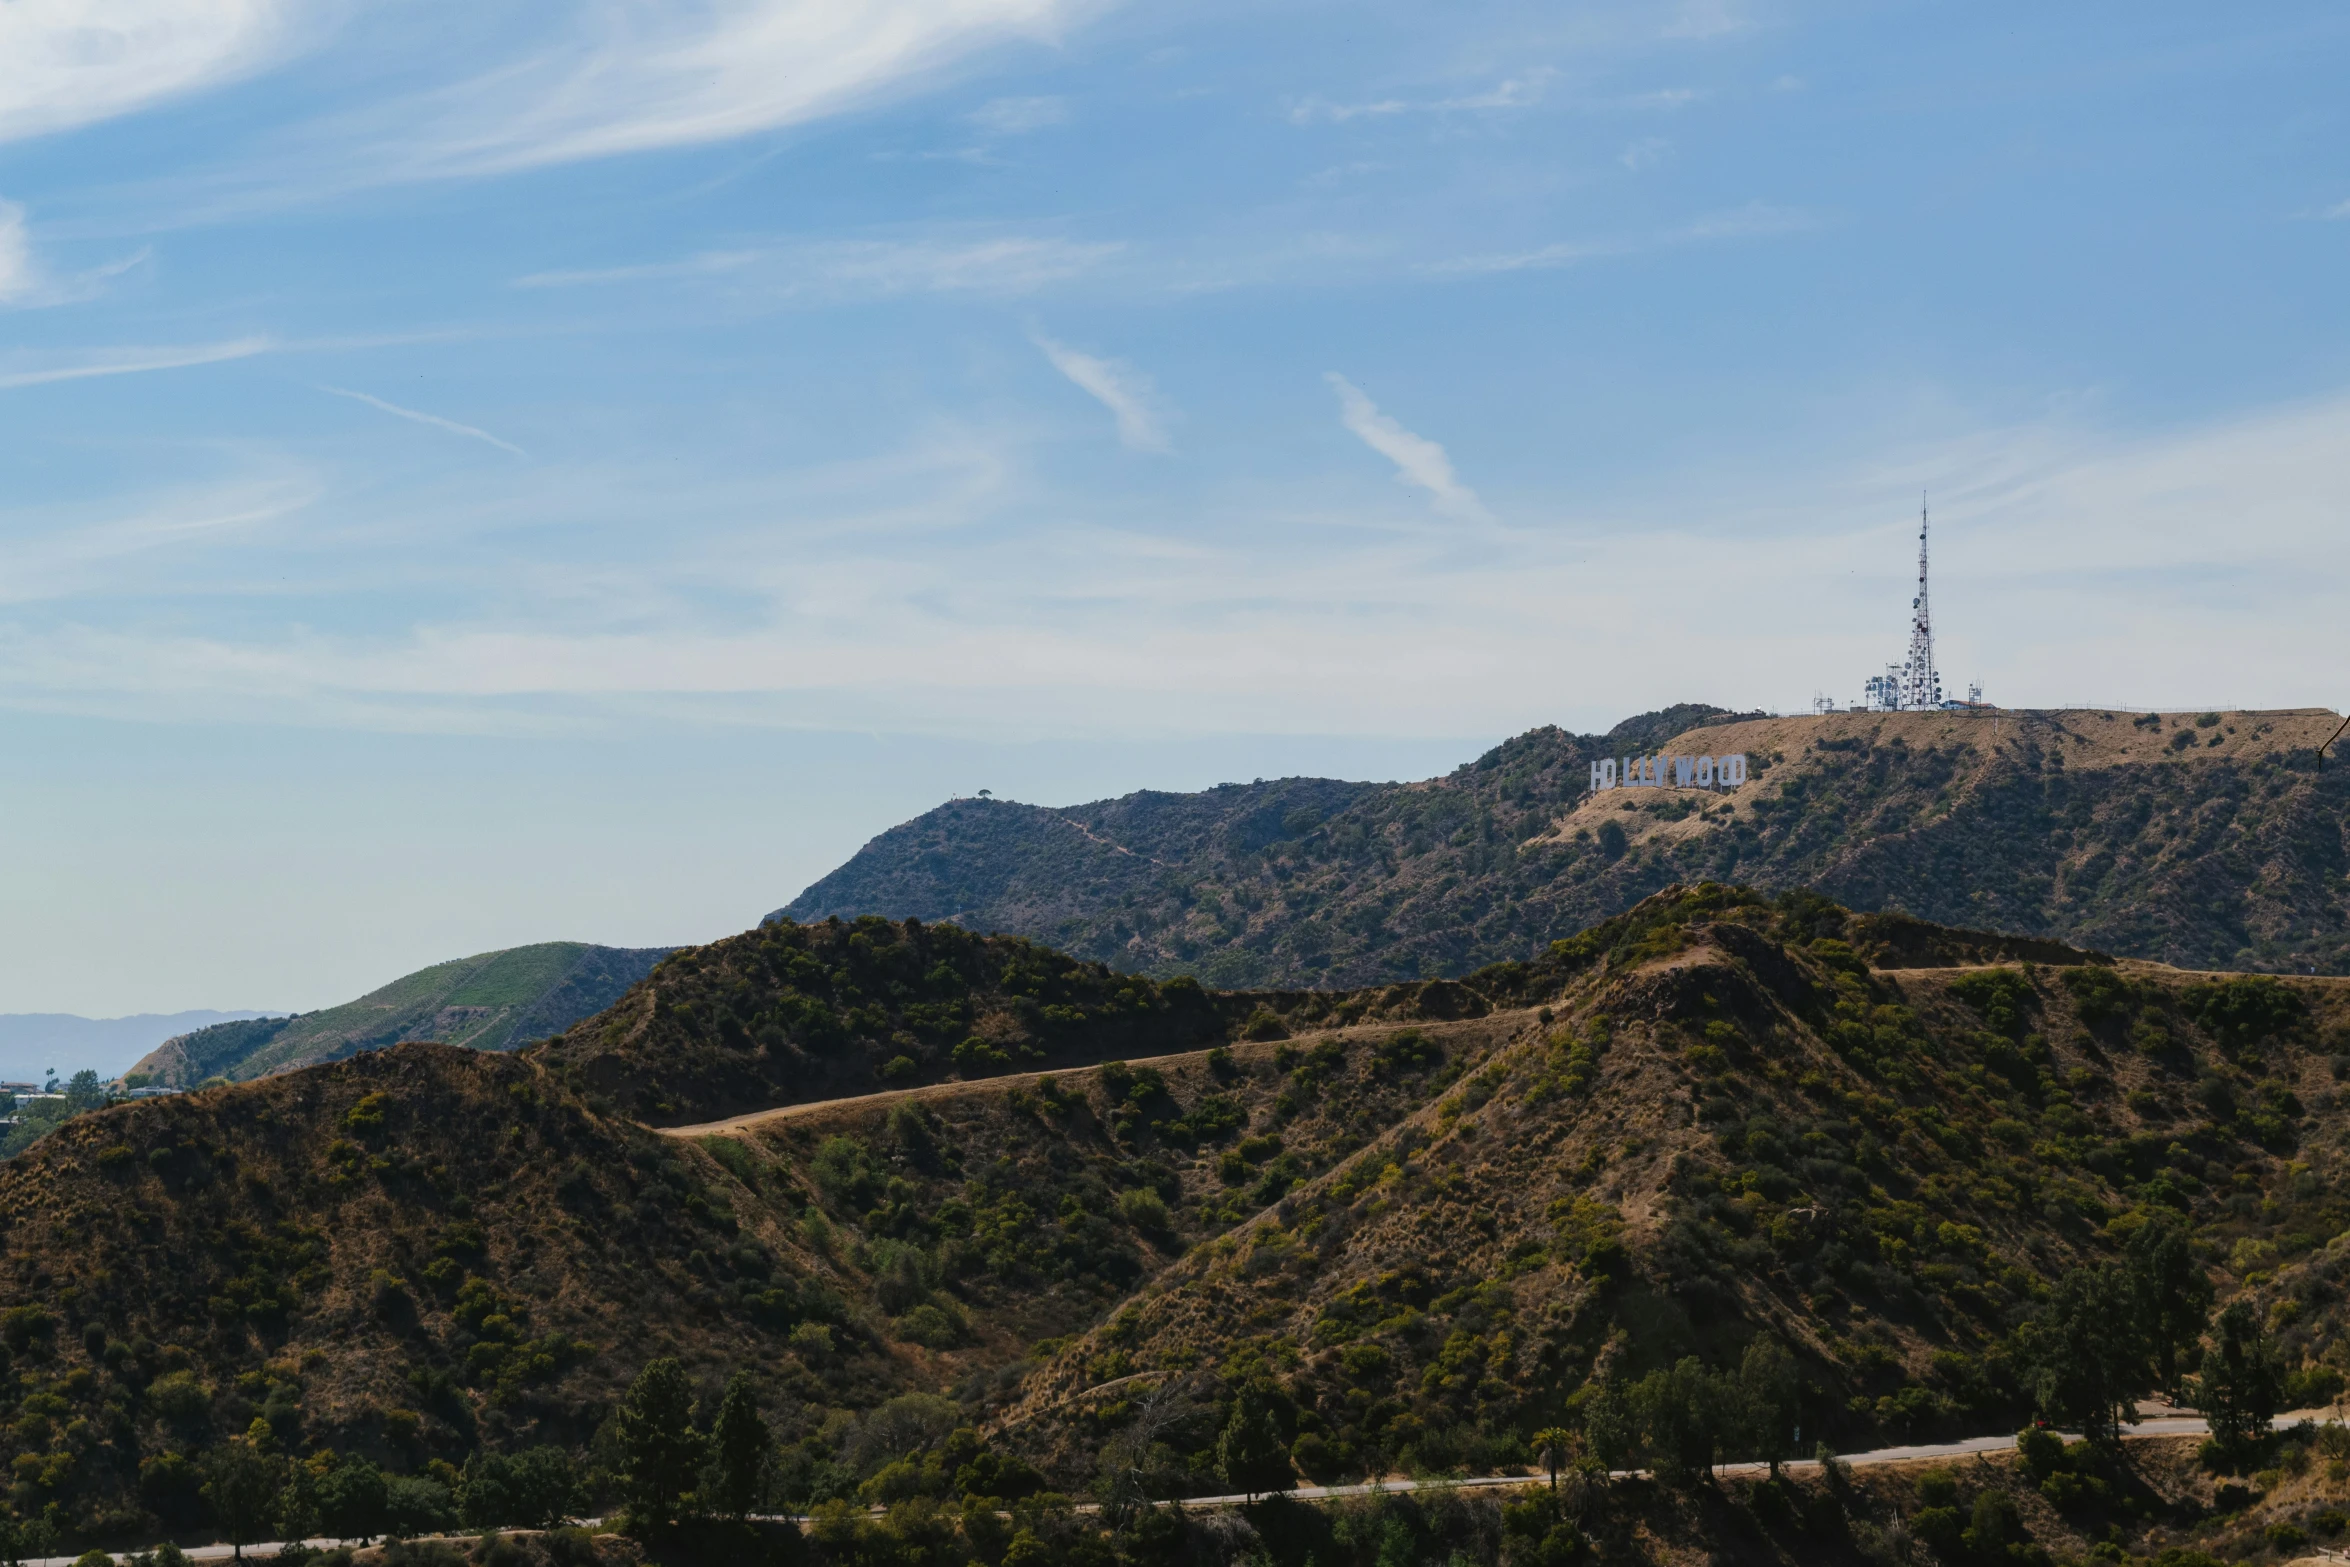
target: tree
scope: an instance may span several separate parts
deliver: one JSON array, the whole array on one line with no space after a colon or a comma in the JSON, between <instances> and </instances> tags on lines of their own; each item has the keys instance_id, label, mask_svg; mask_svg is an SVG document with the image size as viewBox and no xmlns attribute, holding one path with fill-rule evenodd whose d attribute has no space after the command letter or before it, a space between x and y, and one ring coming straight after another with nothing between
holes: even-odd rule
<instances>
[{"instance_id":1,"label":"tree","mask_svg":"<svg viewBox=\"0 0 2350 1567\"><path fill-rule=\"evenodd\" d=\"M242 1560L242 1546L268 1538L275 1525L286 1477L284 1460L264 1453L243 1438L233 1438L206 1452L198 1463L203 1476L202 1495L232 1546L235 1559Z\"/></svg>"},{"instance_id":2,"label":"tree","mask_svg":"<svg viewBox=\"0 0 2350 1567\"><path fill-rule=\"evenodd\" d=\"M1747 1347L1733 1386L1741 1440L1748 1452L1767 1461L1771 1479L1778 1479L1782 1462L1794 1455L1799 1408L1800 1384L1796 1364L1786 1349L1775 1339L1758 1335Z\"/></svg>"},{"instance_id":3,"label":"tree","mask_svg":"<svg viewBox=\"0 0 2350 1567\"><path fill-rule=\"evenodd\" d=\"M551 1529L570 1519L580 1505L580 1482L576 1466L567 1450L550 1444L525 1449L514 1457L512 1467L514 1522L526 1528Z\"/></svg>"},{"instance_id":4,"label":"tree","mask_svg":"<svg viewBox=\"0 0 2350 1567\"><path fill-rule=\"evenodd\" d=\"M1601 1375L1581 1394L1583 1435L1588 1449L1599 1468L1603 1484L1616 1470L1629 1468L1637 1447L1637 1428L1629 1400L1619 1382L1612 1375Z\"/></svg>"},{"instance_id":5,"label":"tree","mask_svg":"<svg viewBox=\"0 0 2350 1567\"><path fill-rule=\"evenodd\" d=\"M1556 1496L1558 1488L1558 1475L1561 1467L1571 1467L1581 1441L1580 1434L1562 1427L1552 1426L1534 1432L1531 1440L1537 1454L1547 1470L1552 1494Z\"/></svg>"},{"instance_id":6,"label":"tree","mask_svg":"<svg viewBox=\"0 0 2350 1567\"><path fill-rule=\"evenodd\" d=\"M1671 1368L1650 1373L1632 1388L1632 1403L1645 1448L1659 1478L1675 1484L1690 1484L1710 1476L1722 1431L1725 1400L1722 1379L1708 1372L1696 1357L1686 1357Z\"/></svg>"},{"instance_id":7,"label":"tree","mask_svg":"<svg viewBox=\"0 0 2350 1567\"><path fill-rule=\"evenodd\" d=\"M2201 1371L2194 1388L2195 1406L2205 1415L2218 1446L2232 1458L2242 1457L2266 1433L2283 1397L2283 1372L2275 1346L2261 1328L2252 1307L2240 1298L2221 1312L2214 1326L2214 1343L2202 1356Z\"/></svg>"},{"instance_id":8,"label":"tree","mask_svg":"<svg viewBox=\"0 0 2350 1567\"><path fill-rule=\"evenodd\" d=\"M1231 1413L1218 1439L1218 1459L1228 1484L1251 1497L1292 1488L1293 1472L1281 1426L1283 1396L1267 1378L1252 1378L1236 1387Z\"/></svg>"},{"instance_id":9,"label":"tree","mask_svg":"<svg viewBox=\"0 0 2350 1567\"><path fill-rule=\"evenodd\" d=\"M2126 1261L2135 1312L2158 1385L2167 1393L2176 1395L2198 1352L2199 1341L2210 1313L2214 1293L2210 1278L2196 1257L2187 1228L2174 1218L2158 1217L2141 1226L2128 1240Z\"/></svg>"},{"instance_id":10,"label":"tree","mask_svg":"<svg viewBox=\"0 0 2350 1567\"><path fill-rule=\"evenodd\" d=\"M329 1536L364 1542L384 1532L388 1522L386 1477L373 1462L363 1458L348 1458L319 1480L316 1490L320 1524Z\"/></svg>"},{"instance_id":11,"label":"tree","mask_svg":"<svg viewBox=\"0 0 2350 1567\"><path fill-rule=\"evenodd\" d=\"M542 1529L554 1527L570 1516L576 1504L578 1480L570 1455L558 1446L543 1445L510 1455L480 1449L469 1459L461 1475L456 1500L460 1522L472 1528L513 1527Z\"/></svg>"},{"instance_id":12,"label":"tree","mask_svg":"<svg viewBox=\"0 0 2350 1567\"><path fill-rule=\"evenodd\" d=\"M692 1388L678 1360L664 1356L648 1363L623 1399L614 1417L621 1460L620 1487L633 1527L659 1527L675 1523L707 1457L708 1441L691 1423Z\"/></svg>"},{"instance_id":13,"label":"tree","mask_svg":"<svg viewBox=\"0 0 2350 1567\"><path fill-rule=\"evenodd\" d=\"M774 1445L774 1436L759 1412L749 1378L739 1371L726 1386L711 1432L716 1464L716 1500L726 1516L737 1519L747 1516L758 1503L764 1476L763 1466Z\"/></svg>"},{"instance_id":14,"label":"tree","mask_svg":"<svg viewBox=\"0 0 2350 1567\"><path fill-rule=\"evenodd\" d=\"M2117 1440L2121 1421L2137 1422L2133 1401L2154 1379L2137 1319L2136 1303L2129 1278L2119 1269L2103 1266L2070 1270L2058 1282L2048 1301L2020 1335L2026 1385L2043 1415L2059 1426L2080 1430L2089 1440L2102 1444Z\"/></svg>"},{"instance_id":15,"label":"tree","mask_svg":"<svg viewBox=\"0 0 2350 1567\"><path fill-rule=\"evenodd\" d=\"M17 1567L26 1560L38 1560L53 1554L57 1545L57 1532L45 1519L0 1517L0 1567Z\"/></svg>"}]
</instances>

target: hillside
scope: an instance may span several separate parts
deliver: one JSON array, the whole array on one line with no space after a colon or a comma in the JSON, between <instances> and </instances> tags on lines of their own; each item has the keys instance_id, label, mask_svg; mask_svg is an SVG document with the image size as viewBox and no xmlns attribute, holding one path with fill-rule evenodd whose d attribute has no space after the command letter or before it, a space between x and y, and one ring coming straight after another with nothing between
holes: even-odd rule
<instances>
[{"instance_id":1,"label":"hillside","mask_svg":"<svg viewBox=\"0 0 2350 1567\"><path fill-rule=\"evenodd\" d=\"M67 1014L0 1014L0 1080L43 1081L52 1074L63 1080L86 1068L109 1080L119 1076L130 1064L165 1040L219 1023L257 1018L267 1015L253 1011L194 1010L171 1014L148 1014L96 1019Z\"/></svg>"},{"instance_id":2,"label":"hillside","mask_svg":"<svg viewBox=\"0 0 2350 1567\"><path fill-rule=\"evenodd\" d=\"M20 1509L55 1509L85 1538L121 1538L198 1516L191 1470L176 1460L267 1420L272 1442L444 1478L480 1446L585 1445L625 1382L654 1354L679 1354L704 1382L747 1368L794 1434L819 1441L793 1485L819 1489L861 1479L855 1428L827 1416L961 1383L980 1401L1040 1338L1080 1331L1194 1240L1236 1219L1262 1181L1299 1179L1418 1105L1417 1073L1374 1076L1331 1094L1313 1145L1269 1161L1252 1148L1239 1192L1215 1169L1135 1161L1120 1136L1122 1103L1158 1119L1183 1095L1203 1148L1225 1149L1273 1095L1270 1073L1218 1089L1235 1068L1198 1050L1164 1070L1079 1067L1053 1088L1026 1074L945 1087L941 1103L824 1103L746 1136L660 1137L610 1112L607 1097L638 1061L662 1062L662 1085L690 1105L725 1107L740 1084L731 1003L758 1000L790 1020L776 1065L816 1043L807 1071L761 1081L757 1099L830 1092L864 1069L866 1008L889 1005L894 1022L965 1016L1009 1048L1033 1037L1056 1063L1084 1063L1164 1036L1217 1045L1235 1005L1192 988L1180 1004L1139 1006L1158 989L1009 940L867 923L794 932L773 927L679 955L579 1037L507 1055L418 1043L82 1116L0 1168L0 1316L17 1419L0 1433ZM925 1222L889 1218L909 1178L949 1183L979 1223L958 1247ZM922 998L890 997L886 981L910 955ZM790 959L831 963L844 977L829 991ZM1026 1003L1039 1009L1035 1035L1014 1031ZM1242 1060L1284 1048L1270 1040L1237 1047Z\"/></svg>"},{"instance_id":3,"label":"hillside","mask_svg":"<svg viewBox=\"0 0 2350 1567\"><path fill-rule=\"evenodd\" d=\"M675 953L608 1010L547 1041L542 1058L577 1087L656 1125L706 1121L771 1107L935 1082L1200 1049L1246 1033L1270 1038L1321 1019L1446 1019L1483 1013L1489 1004L1461 986L1436 981L1354 996L1311 992L1211 993L1186 976L1162 983L1079 960L1016 937L977 937L960 926L868 918L803 925L779 919L732 938Z\"/></svg>"},{"instance_id":4,"label":"hillside","mask_svg":"<svg viewBox=\"0 0 2350 1567\"><path fill-rule=\"evenodd\" d=\"M1771 890L1810 886L1859 909L1900 909L1922 919L2045 935L2183 967L2350 973L2349 775L2312 766L2339 718L2318 712L2143 715L2102 712L1849 714L1746 720L1692 705L1631 720L1602 737L1536 729L1440 779L1395 786L1292 779L1185 795L1149 793L1055 810L992 800L957 800L885 833L778 913L801 920L879 912L1018 934L1140 974L1195 973L1214 987L1356 986L1467 973L1586 927L1675 882L1727 878ZM1674 788L1588 793L1591 761L1644 752L1752 755L1752 780L1726 796Z\"/></svg>"},{"instance_id":5,"label":"hillside","mask_svg":"<svg viewBox=\"0 0 2350 1567\"><path fill-rule=\"evenodd\" d=\"M1464 1081L1242 1230L1195 1252L1030 1378L1000 1428L1047 1468L1079 1473L1159 1383L1195 1416L1191 1448L1170 1456L1196 1476L1240 1386L1269 1377L1308 1476L1353 1476L1368 1466L1479 1470L1526 1459L1525 1432L1578 1417L1578 1394L1596 1375L1618 1387L1688 1356L1731 1367L1758 1336L1791 1349L1803 1376L1802 1427L1843 1446L2011 1428L2026 1412L2013 1331L2064 1268L2112 1256L2136 1228L2163 1214L2186 1221L2223 1295L2246 1290L2280 1332L2287 1365L2340 1364L2349 1348L2340 1281L2350 1273L2350 1151L2337 1083L2350 1061L2350 982L2207 977L2044 950L2031 964L1948 966L1987 953L1803 896L1772 903L1731 889L1701 888L1667 895L1555 951L1512 981L1559 994L1488 1055L1461 1059Z\"/></svg>"},{"instance_id":6,"label":"hillside","mask_svg":"<svg viewBox=\"0 0 2350 1567\"><path fill-rule=\"evenodd\" d=\"M552 942L481 954L419 970L349 1003L306 1014L220 1023L166 1040L131 1069L167 1086L190 1087L215 1077L243 1080L399 1043L427 1040L500 1051L547 1036L604 1009L649 971L669 949L621 949L574 942Z\"/></svg>"},{"instance_id":7,"label":"hillside","mask_svg":"<svg viewBox=\"0 0 2350 1567\"><path fill-rule=\"evenodd\" d=\"M1619 1387L1686 1354L1729 1366L1761 1335L1797 1356L1805 1430L1842 1444L2007 1428L2022 1415L2014 1331L2065 1265L2112 1256L2151 1214L2183 1218L2221 1295L2248 1293L2305 1379L2349 1357L2350 1163L2337 1072L2350 1074L2350 982L2192 975L2064 947L1709 885L1674 890L1533 957L1452 981L1342 994L1231 996L1134 979L1018 941L911 923L776 924L670 957L605 1015L507 1055L420 1044L83 1116L0 1169L0 1319L16 1416L0 1432L18 1507L54 1507L88 1539L196 1516L185 1458L261 1420L287 1450L447 1481L472 1452L551 1441L581 1452L639 1366L673 1352L705 1390L746 1369L785 1439L776 1484L792 1502L1091 1487L1109 1453L1130 1453L1157 1490L1225 1490L1217 1443L1243 1399L1255 1400L1304 1474L1514 1466L1596 1371ZM914 1063L904 1089L869 1091L893 1050ZM1138 1453L1120 1435L1146 1417L1156 1438Z\"/></svg>"}]
</instances>

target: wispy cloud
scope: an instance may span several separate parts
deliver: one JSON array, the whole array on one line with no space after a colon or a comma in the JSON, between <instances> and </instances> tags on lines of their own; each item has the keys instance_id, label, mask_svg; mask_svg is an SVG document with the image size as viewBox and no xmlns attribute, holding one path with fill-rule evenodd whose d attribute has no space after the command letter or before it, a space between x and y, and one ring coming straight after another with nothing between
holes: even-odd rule
<instances>
[{"instance_id":1,"label":"wispy cloud","mask_svg":"<svg viewBox=\"0 0 2350 1567\"><path fill-rule=\"evenodd\" d=\"M1061 374L1113 413L1122 444L1133 450L1164 453L1170 445L1156 389L1148 376L1128 364L1080 352L1039 334L1032 340Z\"/></svg>"},{"instance_id":2,"label":"wispy cloud","mask_svg":"<svg viewBox=\"0 0 2350 1567\"><path fill-rule=\"evenodd\" d=\"M78 360L12 371L0 370L0 390L84 379L192 367L251 357L276 350L280 345L271 338L255 336L209 344L154 347L126 347L98 351Z\"/></svg>"},{"instance_id":3,"label":"wispy cloud","mask_svg":"<svg viewBox=\"0 0 2350 1567\"><path fill-rule=\"evenodd\" d=\"M296 41L292 0L108 0L102 5L66 0L15 0L0 6L0 142L48 133L129 113L249 74L280 58Z\"/></svg>"},{"instance_id":4,"label":"wispy cloud","mask_svg":"<svg viewBox=\"0 0 2350 1567\"><path fill-rule=\"evenodd\" d=\"M1747 30L1754 25L1745 5L1739 0L1685 0L1663 31L1665 38L1705 40Z\"/></svg>"},{"instance_id":5,"label":"wispy cloud","mask_svg":"<svg viewBox=\"0 0 2350 1567\"><path fill-rule=\"evenodd\" d=\"M1489 515L1475 493L1458 479L1444 446L1410 431L1381 411L1365 394L1336 371L1325 374L1340 399L1342 424L1375 452L1394 463L1399 480L1428 492L1439 512L1458 517L1485 520Z\"/></svg>"},{"instance_id":6,"label":"wispy cloud","mask_svg":"<svg viewBox=\"0 0 2350 1567\"><path fill-rule=\"evenodd\" d=\"M1485 91L1465 95L1431 99L1392 98L1356 103L1334 103L1317 97L1305 100L1291 107L1287 116L1294 124L1339 123L1366 117L1506 110L1530 107L1540 102L1555 71L1541 69L1504 81Z\"/></svg>"},{"instance_id":7,"label":"wispy cloud","mask_svg":"<svg viewBox=\"0 0 2350 1567\"><path fill-rule=\"evenodd\" d=\"M982 130L998 136L1022 135L1066 123L1070 117L1066 99L1054 96L996 98L983 105L969 116L970 122Z\"/></svg>"},{"instance_id":8,"label":"wispy cloud","mask_svg":"<svg viewBox=\"0 0 2350 1567\"><path fill-rule=\"evenodd\" d=\"M53 276L36 258L26 211L20 204L0 200L0 308L23 308L53 306L92 298L102 291L105 282L147 261L152 251L145 247L129 255L81 273L64 277Z\"/></svg>"},{"instance_id":9,"label":"wispy cloud","mask_svg":"<svg viewBox=\"0 0 2350 1567\"><path fill-rule=\"evenodd\" d=\"M544 271L515 279L516 287L541 288L607 285L724 275L742 275L747 285L768 287L783 293L882 295L928 292L1019 294L1085 274L1124 248L1119 242L1077 242L1050 236L1003 235L986 237L909 240L839 240L803 243L757 250L714 252L679 260L605 268Z\"/></svg>"},{"instance_id":10,"label":"wispy cloud","mask_svg":"<svg viewBox=\"0 0 2350 1567\"><path fill-rule=\"evenodd\" d=\"M1672 148L1672 144L1667 138L1647 137L1629 144L1620 155L1618 161L1627 169L1636 172L1653 166L1662 161Z\"/></svg>"},{"instance_id":11,"label":"wispy cloud","mask_svg":"<svg viewBox=\"0 0 2350 1567\"><path fill-rule=\"evenodd\" d=\"M1704 217L1682 226L1645 235L1563 241L1529 250L1462 257L1430 264L1423 270L1438 275L1481 275L1561 267L1585 261L1724 240L1775 236L1806 231L1820 226L1817 217L1799 210L1751 203L1743 207Z\"/></svg>"},{"instance_id":12,"label":"wispy cloud","mask_svg":"<svg viewBox=\"0 0 2350 1567\"><path fill-rule=\"evenodd\" d=\"M330 386L320 386L320 390L336 396L356 401L396 417L465 437L481 441L519 457L529 456L523 449L482 429L428 413L398 405L362 392Z\"/></svg>"},{"instance_id":13,"label":"wispy cloud","mask_svg":"<svg viewBox=\"0 0 2350 1567\"><path fill-rule=\"evenodd\" d=\"M550 270L515 278L513 286L523 288L547 288L602 285L713 275L740 270L761 260L763 252L754 251L709 252L682 260L589 269Z\"/></svg>"},{"instance_id":14,"label":"wispy cloud","mask_svg":"<svg viewBox=\"0 0 2350 1567\"><path fill-rule=\"evenodd\" d=\"M691 6L664 0L605 0L555 11L553 32L519 58L401 112L402 129L388 144L398 174L421 177L485 173L725 140L834 114L984 48L1017 40L1051 40L1100 0L872 0L849 6L830 0L714 0Z\"/></svg>"},{"instance_id":15,"label":"wispy cloud","mask_svg":"<svg viewBox=\"0 0 2350 1567\"><path fill-rule=\"evenodd\" d=\"M2319 215L2323 220L2334 221L2350 219L2350 200L2345 200L2322 211Z\"/></svg>"},{"instance_id":16,"label":"wispy cloud","mask_svg":"<svg viewBox=\"0 0 2350 1567\"><path fill-rule=\"evenodd\" d=\"M33 260L23 206L0 200L0 305L14 304L29 298L38 291L39 281Z\"/></svg>"}]
</instances>

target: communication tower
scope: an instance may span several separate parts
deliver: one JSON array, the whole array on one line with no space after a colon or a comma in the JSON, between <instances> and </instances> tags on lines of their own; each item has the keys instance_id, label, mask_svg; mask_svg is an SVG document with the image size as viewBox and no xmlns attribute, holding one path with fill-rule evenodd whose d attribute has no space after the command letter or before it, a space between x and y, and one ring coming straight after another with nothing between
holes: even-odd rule
<instances>
[{"instance_id":1,"label":"communication tower","mask_svg":"<svg viewBox=\"0 0 2350 1567\"><path fill-rule=\"evenodd\" d=\"M1917 591L1913 599L1911 639L1906 661L1886 665L1883 673L1866 678L1861 709L1882 712L1980 705L1979 687L1972 689L1967 703L1947 702L1935 662L1929 591L1929 512L1921 497Z\"/></svg>"},{"instance_id":2,"label":"communication tower","mask_svg":"<svg viewBox=\"0 0 2350 1567\"><path fill-rule=\"evenodd\" d=\"M1921 496L1921 522L1917 593L1913 603L1912 633L1908 659L1902 670L1899 705L1905 709L1939 708L1944 702L1940 680L1935 668L1928 591L1928 514L1925 500Z\"/></svg>"}]
</instances>

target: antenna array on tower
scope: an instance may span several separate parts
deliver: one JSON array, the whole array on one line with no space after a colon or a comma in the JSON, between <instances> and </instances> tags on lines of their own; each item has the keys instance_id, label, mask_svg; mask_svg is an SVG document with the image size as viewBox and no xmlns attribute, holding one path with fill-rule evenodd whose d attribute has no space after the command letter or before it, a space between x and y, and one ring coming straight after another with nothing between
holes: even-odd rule
<instances>
[{"instance_id":1,"label":"antenna array on tower","mask_svg":"<svg viewBox=\"0 0 2350 1567\"><path fill-rule=\"evenodd\" d=\"M1858 708L1870 711L1924 710L1981 706L1980 686L1971 686L1967 701L1946 700L1935 660L1929 589L1929 513L1922 497L1921 504L1917 586L1913 600L1910 642L1906 661L1886 665L1883 674L1868 676Z\"/></svg>"}]
</instances>

